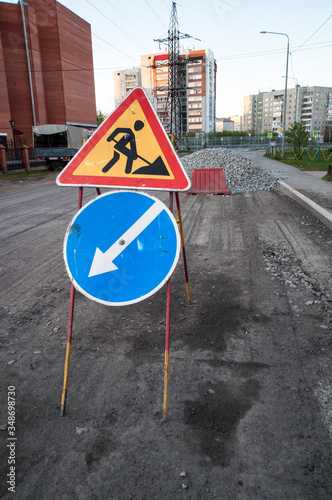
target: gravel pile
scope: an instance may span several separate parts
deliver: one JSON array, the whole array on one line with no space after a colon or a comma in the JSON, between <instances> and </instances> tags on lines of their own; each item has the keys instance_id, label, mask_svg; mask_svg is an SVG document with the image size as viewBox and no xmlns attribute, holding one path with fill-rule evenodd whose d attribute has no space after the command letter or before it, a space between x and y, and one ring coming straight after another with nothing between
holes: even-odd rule
<instances>
[{"instance_id":1,"label":"gravel pile","mask_svg":"<svg viewBox=\"0 0 332 500\"><path fill-rule=\"evenodd\" d=\"M184 167L190 178L192 177L193 170L197 168L222 168L225 174L226 184L231 194L242 193L253 191L268 190L272 190L276 185L276 180L285 177L282 173L275 171L268 171L262 168L246 157L230 149L222 148L212 148L210 149L204 149L184 157L181 160Z\"/></svg>"}]
</instances>

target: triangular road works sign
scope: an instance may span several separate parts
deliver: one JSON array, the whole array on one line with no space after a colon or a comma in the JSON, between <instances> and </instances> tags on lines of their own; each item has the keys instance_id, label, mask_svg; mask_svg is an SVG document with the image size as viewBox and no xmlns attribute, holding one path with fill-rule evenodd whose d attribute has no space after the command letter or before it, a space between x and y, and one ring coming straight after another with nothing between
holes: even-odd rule
<instances>
[{"instance_id":1,"label":"triangular road works sign","mask_svg":"<svg viewBox=\"0 0 332 500\"><path fill-rule=\"evenodd\" d=\"M112 187L131 189L145 189L175 191L187 191L190 187L190 181L162 125L145 92L142 88L138 87L131 91L128 95L113 112L109 115L58 176L56 181L59 186L79 186Z\"/></svg>"}]
</instances>

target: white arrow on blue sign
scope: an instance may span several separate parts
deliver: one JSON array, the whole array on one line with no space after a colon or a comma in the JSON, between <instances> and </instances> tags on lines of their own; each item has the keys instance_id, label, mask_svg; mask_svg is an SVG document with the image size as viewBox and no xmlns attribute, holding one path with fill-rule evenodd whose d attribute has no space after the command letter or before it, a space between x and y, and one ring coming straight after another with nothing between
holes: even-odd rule
<instances>
[{"instance_id":1,"label":"white arrow on blue sign","mask_svg":"<svg viewBox=\"0 0 332 500\"><path fill-rule=\"evenodd\" d=\"M161 288L172 274L178 261L180 249L180 238L176 220L167 207L155 197L141 193L128 191L116 191L102 195L85 205L74 217L67 230L64 243L64 258L68 274L76 289L91 299L104 304L117 306L133 304L149 297Z\"/></svg>"}]
</instances>

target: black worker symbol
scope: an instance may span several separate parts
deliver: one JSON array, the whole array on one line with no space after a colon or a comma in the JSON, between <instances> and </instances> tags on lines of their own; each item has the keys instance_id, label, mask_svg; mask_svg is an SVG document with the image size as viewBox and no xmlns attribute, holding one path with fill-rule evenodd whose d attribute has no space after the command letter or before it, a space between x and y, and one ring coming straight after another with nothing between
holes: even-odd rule
<instances>
[{"instance_id":1,"label":"black worker symbol","mask_svg":"<svg viewBox=\"0 0 332 500\"><path fill-rule=\"evenodd\" d=\"M125 127L119 127L114 130L107 139L108 142L115 142L114 148L113 157L103 168L101 172L106 173L117 163L120 158L120 155L124 155L126 158L125 174L166 175L170 175L160 155L152 162L150 162L137 153L135 132L138 132L143 129L144 124L141 120L137 120L134 125L134 132L132 129ZM137 170L133 171L134 164L137 159L143 160L148 165L138 168ZM120 134L121 138L117 139Z\"/></svg>"}]
</instances>

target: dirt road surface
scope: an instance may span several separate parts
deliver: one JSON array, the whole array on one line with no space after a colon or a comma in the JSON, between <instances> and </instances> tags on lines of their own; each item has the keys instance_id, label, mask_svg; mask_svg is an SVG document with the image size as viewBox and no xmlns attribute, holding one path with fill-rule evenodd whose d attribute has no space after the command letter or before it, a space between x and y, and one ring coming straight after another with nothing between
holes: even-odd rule
<instances>
[{"instance_id":1,"label":"dirt road surface","mask_svg":"<svg viewBox=\"0 0 332 500\"><path fill-rule=\"evenodd\" d=\"M36 180L0 182L1 230L1 316L0 497L36 500L50 498L66 500L115 499L253 499L257 500L330 499L332 495L331 445L332 435L332 407L331 322L332 318L331 271L332 231L293 201L276 192L259 192L225 197L180 195L189 271L192 303L188 305L182 261L178 264L172 282L172 309L168 422L162 423L166 287L142 303L118 308L97 304L77 292L66 416L59 415L66 345L70 284L61 254L65 231L76 210L78 189L56 187L54 174ZM15 447L8 448L8 387L15 387ZM15 494L8 490L9 458L13 458ZM96 195L94 189L85 190L84 202ZM167 204L168 192L157 195Z\"/></svg>"}]
</instances>

